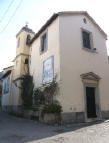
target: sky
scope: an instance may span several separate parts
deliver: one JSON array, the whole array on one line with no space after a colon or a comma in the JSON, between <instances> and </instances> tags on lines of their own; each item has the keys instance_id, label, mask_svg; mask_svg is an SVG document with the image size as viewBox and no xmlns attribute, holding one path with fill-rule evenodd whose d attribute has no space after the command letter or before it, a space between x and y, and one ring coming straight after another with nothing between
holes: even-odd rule
<instances>
[{"instance_id":1,"label":"sky","mask_svg":"<svg viewBox=\"0 0 109 143\"><path fill-rule=\"evenodd\" d=\"M109 34L109 1L107 0L0 0L0 71L1 71L6 67L7 67L14 64L12 62L16 55L16 35L20 30L20 29L28 23L28 27L32 29L36 33L45 22L49 19L52 14L61 11L87 11L93 18L105 32L108 36ZM107 40L106 45L107 43L107 48L108 54L109 56L109 40Z\"/></svg>"}]
</instances>

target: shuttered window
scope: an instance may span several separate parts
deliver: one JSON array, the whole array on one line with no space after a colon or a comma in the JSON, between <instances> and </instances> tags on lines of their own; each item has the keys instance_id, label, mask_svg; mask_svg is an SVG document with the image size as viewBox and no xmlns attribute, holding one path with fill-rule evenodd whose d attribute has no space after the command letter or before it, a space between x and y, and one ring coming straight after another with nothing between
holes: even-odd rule
<instances>
[{"instance_id":1,"label":"shuttered window","mask_svg":"<svg viewBox=\"0 0 109 143\"><path fill-rule=\"evenodd\" d=\"M46 51L47 47L47 36L48 35L44 34L41 39L41 52L42 52Z\"/></svg>"},{"instance_id":2,"label":"shuttered window","mask_svg":"<svg viewBox=\"0 0 109 143\"><path fill-rule=\"evenodd\" d=\"M90 33L89 33L85 31L83 31L82 34L83 42L83 46L86 48L91 49L90 40Z\"/></svg>"}]
</instances>

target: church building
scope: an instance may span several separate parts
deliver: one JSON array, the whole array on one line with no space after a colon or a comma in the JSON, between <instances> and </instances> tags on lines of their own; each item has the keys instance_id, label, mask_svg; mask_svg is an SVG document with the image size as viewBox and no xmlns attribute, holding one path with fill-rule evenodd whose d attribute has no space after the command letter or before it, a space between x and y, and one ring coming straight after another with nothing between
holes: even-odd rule
<instances>
[{"instance_id":1,"label":"church building","mask_svg":"<svg viewBox=\"0 0 109 143\"><path fill-rule=\"evenodd\" d=\"M34 33L27 25L20 30L16 36L17 39L16 56L14 60L14 64L13 68L10 73L12 82L11 83L10 105L9 102L6 102L6 97L3 91L2 100L5 101L1 103L4 110L10 109L11 110L19 110L22 104L21 97L21 90L17 87L21 85L20 84L19 78L28 72L32 75L35 87L41 86L43 84L48 83L52 81L55 75L57 75L57 81L59 84L59 94L55 97L60 103L62 107L62 120L66 121L87 121L85 122L109 118L109 66L106 45L107 36L106 34L95 21L88 13L83 11L75 12L67 11L69 12L60 12L52 15L48 20L41 28L37 33ZM2 78L4 79L7 77L6 75Z\"/></svg>"}]
</instances>

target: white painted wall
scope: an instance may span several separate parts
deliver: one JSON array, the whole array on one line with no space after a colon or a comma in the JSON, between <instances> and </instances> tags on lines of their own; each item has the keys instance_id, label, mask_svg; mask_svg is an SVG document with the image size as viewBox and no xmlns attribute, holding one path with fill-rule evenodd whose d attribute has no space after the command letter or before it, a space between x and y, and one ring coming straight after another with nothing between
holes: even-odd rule
<instances>
[{"instance_id":1,"label":"white painted wall","mask_svg":"<svg viewBox=\"0 0 109 143\"><path fill-rule=\"evenodd\" d=\"M87 17L83 15L72 15L67 14L65 15L61 15L43 32L47 32L48 36L48 48L46 52L42 54L40 54L40 39L41 35L35 40L31 46L31 58L30 71L33 76L35 87L40 86L41 86L42 82L43 66L43 61L50 57L50 56L54 55L54 73L58 73L60 82L60 95L57 95L57 98L60 102L63 108L63 112L84 112L85 105L84 100L84 90L82 81L80 77L81 74L85 73L92 72L96 74L101 77L101 79L99 83L99 90L100 102L101 110L105 111L109 109L109 92L108 88L109 82L109 75L108 77L109 70L109 66L108 62L105 37L103 35L92 21ZM91 32L92 33L93 41L93 48L97 49L95 53L94 52L90 52L83 49L82 36L81 30L82 28ZM87 25L83 21L84 16L85 17L87 21Z\"/></svg>"},{"instance_id":2,"label":"white painted wall","mask_svg":"<svg viewBox=\"0 0 109 143\"><path fill-rule=\"evenodd\" d=\"M30 72L32 76L33 74L34 84L35 82L35 87L43 85L42 84L43 68L43 61L50 57L50 56L54 56L54 75L58 73L58 81L60 78L60 62L59 45L59 19L57 18L44 32L47 32L47 40L48 38L47 45L47 51L42 54L40 54L41 38L42 35L35 40L31 47L31 57Z\"/></svg>"},{"instance_id":3,"label":"white painted wall","mask_svg":"<svg viewBox=\"0 0 109 143\"><path fill-rule=\"evenodd\" d=\"M63 106L63 111L66 112L79 112L84 111L84 105L85 107L84 98L84 93L83 84L80 77L81 74L89 72L93 72L101 77L101 79L99 85L99 92L101 109L104 110L109 110L109 66L108 62L106 46L105 42L106 42L104 37L95 25L86 17L85 16L81 15L61 15L59 19L60 42L60 54L61 72L60 72L62 84L61 89L61 94L59 98L59 99ZM97 49L96 51L98 51L95 53L89 52L83 49L82 39L81 28L83 28L91 32L92 32L93 38L93 47ZM84 23L83 20L84 17L87 19L87 24Z\"/></svg>"}]
</instances>

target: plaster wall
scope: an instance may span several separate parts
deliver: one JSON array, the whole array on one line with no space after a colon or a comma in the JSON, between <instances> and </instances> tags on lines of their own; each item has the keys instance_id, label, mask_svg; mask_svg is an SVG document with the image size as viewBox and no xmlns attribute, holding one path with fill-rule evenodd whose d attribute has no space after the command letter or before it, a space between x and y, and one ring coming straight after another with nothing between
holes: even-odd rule
<instances>
[{"instance_id":1,"label":"plaster wall","mask_svg":"<svg viewBox=\"0 0 109 143\"><path fill-rule=\"evenodd\" d=\"M109 87L108 89L109 81L109 77L108 72L109 74L109 68L107 52L106 45L106 40L103 35L87 16L80 15L61 15L59 18L59 27L60 35L59 39L60 43L60 72L62 84L61 87L61 94L58 98L60 101L63 107L63 111L66 112L84 112L85 107L84 96L84 89L82 81L80 75L84 73L92 72L100 76L102 78L99 82L99 90L100 106L102 111L106 111L109 110L109 101L108 103L109 97ZM92 52L84 49L83 47L82 38L82 29L84 29L92 33L92 48L96 48L96 52ZM86 25L83 21L85 17L87 22Z\"/></svg>"}]
</instances>

